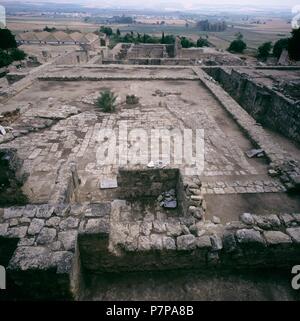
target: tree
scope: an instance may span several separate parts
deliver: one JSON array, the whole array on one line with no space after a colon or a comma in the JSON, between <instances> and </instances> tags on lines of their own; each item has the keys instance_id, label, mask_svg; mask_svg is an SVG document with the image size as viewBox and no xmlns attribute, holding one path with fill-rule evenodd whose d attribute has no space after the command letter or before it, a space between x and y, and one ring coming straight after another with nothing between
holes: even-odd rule
<instances>
[{"instance_id":1,"label":"tree","mask_svg":"<svg viewBox=\"0 0 300 321\"><path fill-rule=\"evenodd\" d=\"M5 50L18 47L16 42L15 37L11 32L9 29L0 29L0 49Z\"/></svg>"},{"instance_id":2,"label":"tree","mask_svg":"<svg viewBox=\"0 0 300 321\"><path fill-rule=\"evenodd\" d=\"M26 54L24 51L17 48L13 48L10 52L11 58L15 61L19 61L25 59L27 55Z\"/></svg>"},{"instance_id":3,"label":"tree","mask_svg":"<svg viewBox=\"0 0 300 321\"><path fill-rule=\"evenodd\" d=\"M299 62L300 58L300 28L296 29L293 29L292 33L292 37L288 39L288 49L289 57L294 60Z\"/></svg>"},{"instance_id":4,"label":"tree","mask_svg":"<svg viewBox=\"0 0 300 321\"><path fill-rule=\"evenodd\" d=\"M172 35L166 35L164 38L164 44L174 44L175 42L175 37Z\"/></svg>"},{"instance_id":5,"label":"tree","mask_svg":"<svg viewBox=\"0 0 300 321\"><path fill-rule=\"evenodd\" d=\"M257 54L258 57L265 60L266 59L269 57L272 49L272 42L267 42L265 43L264 43L260 46L259 46Z\"/></svg>"},{"instance_id":6,"label":"tree","mask_svg":"<svg viewBox=\"0 0 300 321\"><path fill-rule=\"evenodd\" d=\"M208 40L201 37L197 40L197 47L209 47L209 43Z\"/></svg>"},{"instance_id":7,"label":"tree","mask_svg":"<svg viewBox=\"0 0 300 321\"><path fill-rule=\"evenodd\" d=\"M284 38L279 40L274 44L273 51L273 55L277 58L279 59L284 49L288 49L289 38Z\"/></svg>"},{"instance_id":8,"label":"tree","mask_svg":"<svg viewBox=\"0 0 300 321\"><path fill-rule=\"evenodd\" d=\"M162 34L161 43L164 44L165 42L165 35L163 31Z\"/></svg>"},{"instance_id":9,"label":"tree","mask_svg":"<svg viewBox=\"0 0 300 321\"><path fill-rule=\"evenodd\" d=\"M107 35L107 36L111 36L113 33L113 32L112 28L103 26L101 26L100 31L101 32Z\"/></svg>"},{"instance_id":10,"label":"tree","mask_svg":"<svg viewBox=\"0 0 300 321\"><path fill-rule=\"evenodd\" d=\"M53 32L57 30L55 27L50 28L47 26L42 30L48 32Z\"/></svg>"},{"instance_id":11,"label":"tree","mask_svg":"<svg viewBox=\"0 0 300 321\"><path fill-rule=\"evenodd\" d=\"M244 51L247 47L246 43L241 39L243 39L243 35L241 33L237 33L236 35L236 39L233 41L231 43L228 49L228 51L238 53L243 53Z\"/></svg>"},{"instance_id":12,"label":"tree","mask_svg":"<svg viewBox=\"0 0 300 321\"><path fill-rule=\"evenodd\" d=\"M116 33L119 38L121 35L121 33L119 29L117 29Z\"/></svg>"}]
</instances>

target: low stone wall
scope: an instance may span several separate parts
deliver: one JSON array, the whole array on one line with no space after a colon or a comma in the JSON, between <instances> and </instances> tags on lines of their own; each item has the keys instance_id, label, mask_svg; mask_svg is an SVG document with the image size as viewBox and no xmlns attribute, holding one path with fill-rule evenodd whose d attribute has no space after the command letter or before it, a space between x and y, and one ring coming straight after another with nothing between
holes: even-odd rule
<instances>
[{"instance_id":1,"label":"low stone wall","mask_svg":"<svg viewBox=\"0 0 300 321\"><path fill-rule=\"evenodd\" d=\"M238 71L225 68L206 68L205 71L221 84L226 91L253 117L260 123L271 129L272 129L295 141L295 142L300 143L300 106L299 102L287 98L282 94L258 83L247 75Z\"/></svg>"},{"instance_id":2,"label":"low stone wall","mask_svg":"<svg viewBox=\"0 0 300 321\"><path fill-rule=\"evenodd\" d=\"M104 64L115 64L146 65L160 65L165 66L163 65L170 66L184 66L193 65L197 64L195 59L183 58L133 58L135 59L117 60L109 59L105 59L101 62Z\"/></svg>"},{"instance_id":3,"label":"low stone wall","mask_svg":"<svg viewBox=\"0 0 300 321\"><path fill-rule=\"evenodd\" d=\"M110 244L108 235L95 233L88 236L81 234L79 238L79 244L82 262L85 271L91 273L113 273L129 271L143 271L185 269L196 269L207 270L212 268L219 269L241 269L288 268L300 262L300 214L259 216L248 214L243 214L240 221L232 222L225 225L209 222L195 222L194 220L185 218L177 222L171 221L167 223L161 221L145 222L137 229L135 224L128 228L128 235L130 235L130 228L135 230L137 235L137 243L129 243L119 244L120 254L113 254L109 249ZM123 230L119 229L119 233L126 233L123 225Z\"/></svg>"},{"instance_id":4,"label":"low stone wall","mask_svg":"<svg viewBox=\"0 0 300 321\"><path fill-rule=\"evenodd\" d=\"M73 51L59 57L55 59L54 65L74 65L78 64L85 63L88 61L88 56L87 52L82 50L83 51L76 50L78 51Z\"/></svg>"},{"instance_id":5,"label":"low stone wall","mask_svg":"<svg viewBox=\"0 0 300 321\"><path fill-rule=\"evenodd\" d=\"M75 296L74 291L79 276L73 272L78 270L77 263L77 248L76 243L78 226L80 220L78 216L81 213L76 212L76 207L72 213L70 205L52 205L44 204L42 205L29 205L21 207L15 207L0 209L0 235L2 242L0 242L0 253L2 253L2 245L6 248L8 240L14 240L16 246L5 266L7 269L7 275L10 281L8 285L8 295L17 294L22 298L49 299L69 299ZM10 287L14 288L15 293L10 293Z\"/></svg>"}]
</instances>

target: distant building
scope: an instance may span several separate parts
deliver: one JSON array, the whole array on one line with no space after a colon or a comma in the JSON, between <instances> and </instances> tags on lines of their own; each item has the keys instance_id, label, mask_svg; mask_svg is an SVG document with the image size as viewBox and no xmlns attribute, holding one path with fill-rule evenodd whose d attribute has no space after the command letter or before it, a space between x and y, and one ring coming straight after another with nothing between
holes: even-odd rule
<instances>
[{"instance_id":1,"label":"distant building","mask_svg":"<svg viewBox=\"0 0 300 321\"><path fill-rule=\"evenodd\" d=\"M83 34L79 32L67 33L62 31L52 32L43 31L41 32L28 32L20 33L16 35L16 40L18 44L35 44L58 45L88 45L92 47L96 47L100 45L100 39L102 36L98 36L92 33Z\"/></svg>"},{"instance_id":2,"label":"distant building","mask_svg":"<svg viewBox=\"0 0 300 321\"><path fill-rule=\"evenodd\" d=\"M204 20L197 22L197 26L198 30L202 31L213 32L221 32L226 30L227 29L227 25L225 21L219 22L210 22L207 20Z\"/></svg>"}]
</instances>

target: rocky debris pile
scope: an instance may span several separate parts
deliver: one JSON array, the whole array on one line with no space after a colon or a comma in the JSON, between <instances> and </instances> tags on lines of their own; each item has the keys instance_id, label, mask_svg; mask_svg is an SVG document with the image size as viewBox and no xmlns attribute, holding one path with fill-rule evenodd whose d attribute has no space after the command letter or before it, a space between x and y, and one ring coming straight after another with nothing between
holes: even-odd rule
<instances>
[{"instance_id":1,"label":"rocky debris pile","mask_svg":"<svg viewBox=\"0 0 300 321\"><path fill-rule=\"evenodd\" d=\"M287 190L292 191L299 191L300 189L300 167L299 163L295 160L290 160L277 165L273 163L270 164L270 168L269 173L270 175L270 171L280 178L281 182L283 183Z\"/></svg>"},{"instance_id":2,"label":"rocky debris pile","mask_svg":"<svg viewBox=\"0 0 300 321\"><path fill-rule=\"evenodd\" d=\"M165 96L171 95L175 95L179 96L182 94L179 92L164 92L158 89L159 90L154 91L156 92L152 94L152 96L167 97Z\"/></svg>"},{"instance_id":3,"label":"rocky debris pile","mask_svg":"<svg viewBox=\"0 0 300 321\"><path fill-rule=\"evenodd\" d=\"M18 107L16 110L12 111L5 112L0 115L0 125L4 127L8 126L20 117L20 110Z\"/></svg>"},{"instance_id":4,"label":"rocky debris pile","mask_svg":"<svg viewBox=\"0 0 300 321\"><path fill-rule=\"evenodd\" d=\"M160 161L150 161L147 166L149 168L163 168L167 166L168 164L166 162Z\"/></svg>"},{"instance_id":5,"label":"rocky debris pile","mask_svg":"<svg viewBox=\"0 0 300 321\"><path fill-rule=\"evenodd\" d=\"M177 204L176 193L175 189L172 189L159 195L158 199L156 200L159 202L160 206L164 208L173 209L177 208Z\"/></svg>"},{"instance_id":6,"label":"rocky debris pile","mask_svg":"<svg viewBox=\"0 0 300 321\"><path fill-rule=\"evenodd\" d=\"M254 149L247 151L246 154L249 158L251 158L255 157L260 158L265 156L264 151L263 149Z\"/></svg>"},{"instance_id":7,"label":"rocky debris pile","mask_svg":"<svg viewBox=\"0 0 300 321\"><path fill-rule=\"evenodd\" d=\"M274 82L272 89L281 93L285 95L284 96L290 99L297 100L299 101L300 97L300 80L286 81L287 80L279 81L275 77L271 77Z\"/></svg>"}]
</instances>

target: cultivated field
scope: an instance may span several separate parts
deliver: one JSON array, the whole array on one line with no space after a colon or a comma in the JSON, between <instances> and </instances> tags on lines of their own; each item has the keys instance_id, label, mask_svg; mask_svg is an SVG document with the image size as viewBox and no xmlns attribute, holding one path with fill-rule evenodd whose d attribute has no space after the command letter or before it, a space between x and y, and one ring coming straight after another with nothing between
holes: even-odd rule
<instances>
[{"instance_id":1,"label":"cultivated field","mask_svg":"<svg viewBox=\"0 0 300 321\"><path fill-rule=\"evenodd\" d=\"M252 24L248 22L240 21L232 24L228 23L229 27L225 32L205 32L197 30L194 24L190 23L186 28L186 20L182 19L161 19L155 18L137 18L138 24L125 25L117 24L109 25L115 30L120 29L121 33L133 32L137 32L141 34L145 33L159 36L163 33L191 37L195 41L201 36L208 36L210 43L219 49L227 49L231 41L235 39L236 33L241 32L250 50L255 50L263 43L269 41L274 42L281 38L288 37L291 31L291 24L287 21L283 19L268 19L260 24ZM85 23L82 19L72 18L58 18L46 17L42 18L40 17L9 17L7 23L8 28L16 33L25 31L40 30L46 26L64 30L70 29L73 30L78 30L82 32L92 32L100 29L100 25L92 23ZM166 21L164 25L160 24L161 21Z\"/></svg>"}]
</instances>

